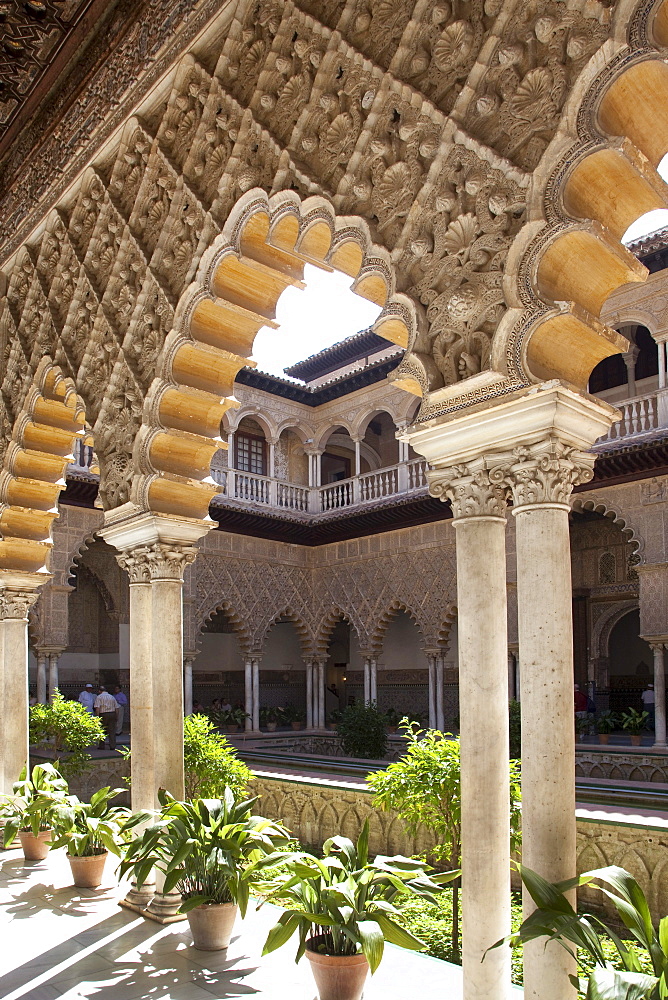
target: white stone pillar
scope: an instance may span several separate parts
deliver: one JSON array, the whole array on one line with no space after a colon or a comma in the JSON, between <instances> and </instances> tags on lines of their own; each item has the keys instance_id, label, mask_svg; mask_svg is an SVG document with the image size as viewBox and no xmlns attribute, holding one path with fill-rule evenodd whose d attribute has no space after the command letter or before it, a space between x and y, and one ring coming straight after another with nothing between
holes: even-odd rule
<instances>
[{"instance_id":1,"label":"white stone pillar","mask_svg":"<svg viewBox=\"0 0 668 1000\"><path fill-rule=\"evenodd\" d=\"M54 694L59 685L59 659L60 653L51 651L48 656L49 665L48 680L48 701L50 704L53 702Z\"/></svg>"},{"instance_id":2,"label":"white stone pillar","mask_svg":"<svg viewBox=\"0 0 668 1000\"><path fill-rule=\"evenodd\" d=\"M354 476L359 476L361 473L361 440L355 437L354 441L355 449L354 472Z\"/></svg>"},{"instance_id":3,"label":"white stone pillar","mask_svg":"<svg viewBox=\"0 0 668 1000\"><path fill-rule=\"evenodd\" d=\"M370 701L370 664L371 662L370 657L364 657L364 704L368 705Z\"/></svg>"},{"instance_id":4,"label":"white stone pillar","mask_svg":"<svg viewBox=\"0 0 668 1000\"><path fill-rule=\"evenodd\" d=\"M369 701L377 706L377 662L376 658L371 658L370 662L369 683Z\"/></svg>"},{"instance_id":5,"label":"white stone pillar","mask_svg":"<svg viewBox=\"0 0 668 1000\"><path fill-rule=\"evenodd\" d=\"M444 656L440 655L437 659L436 664L436 728L442 732L445 730L444 704Z\"/></svg>"},{"instance_id":6,"label":"white stone pillar","mask_svg":"<svg viewBox=\"0 0 668 1000\"><path fill-rule=\"evenodd\" d=\"M654 659L654 681L655 703L655 734L654 747L661 748L666 748L666 696L664 643L651 643Z\"/></svg>"},{"instance_id":7,"label":"white stone pillar","mask_svg":"<svg viewBox=\"0 0 668 1000\"><path fill-rule=\"evenodd\" d=\"M193 706L193 657L186 657L183 662L184 664L184 715L188 716L192 714Z\"/></svg>"},{"instance_id":8,"label":"white stone pillar","mask_svg":"<svg viewBox=\"0 0 668 1000\"><path fill-rule=\"evenodd\" d=\"M430 653L426 654L428 663L428 724L430 729L437 728L436 691L436 663L437 657Z\"/></svg>"},{"instance_id":9,"label":"white stone pillar","mask_svg":"<svg viewBox=\"0 0 668 1000\"><path fill-rule=\"evenodd\" d=\"M628 397L631 398L635 397L636 393L635 368L637 358L640 350L633 344L630 349L622 355L627 370L628 392Z\"/></svg>"},{"instance_id":10,"label":"white stone pillar","mask_svg":"<svg viewBox=\"0 0 668 1000\"><path fill-rule=\"evenodd\" d=\"M664 341L658 341L657 345L658 349L658 389L666 388L667 382L668 354L668 344Z\"/></svg>"},{"instance_id":11,"label":"white stone pillar","mask_svg":"<svg viewBox=\"0 0 668 1000\"><path fill-rule=\"evenodd\" d=\"M318 703L317 724L319 729L325 729L326 725L325 716L325 700L326 660L320 660L317 665L317 672L318 682L317 691Z\"/></svg>"},{"instance_id":12,"label":"white stone pillar","mask_svg":"<svg viewBox=\"0 0 668 1000\"><path fill-rule=\"evenodd\" d=\"M510 926L509 753L507 698L507 617L505 531L506 489L499 484L495 469L488 469L483 459L476 463L430 475L431 485L451 500L456 532L460 706L462 862L462 917L464 1000L499 1000L510 995L510 950L498 949L484 956L489 946L507 934ZM479 723L484 712L485 725Z\"/></svg>"},{"instance_id":13,"label":"white stone pillar","mask_svg":"<svg viewBox=\"0 0 668 1000\"><path fill-rule=\"evenodd\" d=\"M20 580L25 576L26 586L22 587L4 586L0 580L0 691L0 793L11 794L13 783L18 780L21 770L27 764L29 756L28 689L28 613L38 596L35 589L29 589L29 574L11 574ZM39 583L47 581L40 579Z\"/></svg>"},{"instance_id":14,"label":"white stone pillar","mask_svg":"<svg viewBox=\"0 0 668 1000\"><path fill-rule=\"evenodd\" d=\"M523 863L551 882L573 877L576 872L575 760L573 685L572 583L569 526L569 500L573 484L590 478L594 457L568 450L554 433L517 454L511 469L516 526L518 631L522 670L522 763ZM526 1000L565 1000L575 995L568 977L575 973L575 962L559 944L534 941L524 948L524 989ZM531 898L525 893L525 916L535 908Z\"/></svg>"},{"instance_id":15,"label":"white stone pillar","mask_svg":"<svg viewBox=\"0 0 668 1000\"><path fill-rule=\"evenodd\" d=\"M305 675L306 697L306 726L309 730L314 727L313 714L313 682L314 664L310 661L305 661Z\"/></svg>"},{"instance_id":16,"label":"white stone pillar","mask_svg":"<svg viewBox=\"0 0 668 1000\"><path fill-rule=\"evenodd\" d=\"M248 732L252 730L253 726L253 662L251 658L246 658L244 666L245 696L245 711L246 715L244 731Z\"/></svg>"},{"instance_id":17,"label":"white stone pillar","mask_svg":"<svg viewBox=\"0 0 668 1000\"><path fill-rule=\"evenodd\" d=\"M37 676L36 695L38 704L46 704L47 700L47 672L46 668L47 658L46 654L40 651L36 655L37 667Z\"/></svg>"},{"instance_id":18,"label":"white stone pillar","mask_svg":"<svg viewBox=\"0 0 668 1000\"><path fill-rule=\"evenodd\" d=\"M260 662L259 658L253 658L252 663L253 700L252 715L253 730L257 732L260 727L259 719L260 703Z\"/></svg>"}]
</instances>

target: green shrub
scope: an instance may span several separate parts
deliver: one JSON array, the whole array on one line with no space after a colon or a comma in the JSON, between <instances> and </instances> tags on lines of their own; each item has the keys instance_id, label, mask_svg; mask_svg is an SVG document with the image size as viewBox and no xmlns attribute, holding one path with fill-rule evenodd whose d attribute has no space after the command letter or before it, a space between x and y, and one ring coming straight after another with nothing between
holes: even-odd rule
<instances>
[{"instance_id":1,"label":"green shrub","mask_svg":"<svg viewBox=\"0 0 668 1000\"><path fill-rule=\"evenodd\" d=\"M521 707L519 702L515 700L511 700L509 704L509 722L510 750L509 755L512 760L521 760Z\"/></svg>"},{"instance_id":2,"label":"green shrub","mask_svg":"<svg viewBox=\"0 0 668 1000\"><path fill-rule=\"evenodd\" d=\"M100 718L92 715L77 701L66 700L56 688L51 705L37 704L30 708L29 719L29 739L32 746L42 744L53 738L56 755L64 754L59 764L59 769L65 778L69 778L84 771L90 766L92 759L87 749L105 740L105 733Z\"/></svg>"},{"instance_id":3,"label":"green shrub","mask_svg":"<svg viewBox=\"0 0 668 1000\"><path fill-rule=\"evenodd\" d=\"M238 758L235 748L216 729L209 719L202 715L191 715L184 718L184 749L185 793L186 799L193 800L199 798L222 798L225 788L229 787L237 798L243 795L252 776L251 770Z\"/></svg>"},{"instance_id":4,"label":"green shrub","mask_svg":"<svg viewBox=\"0 0 668 1000\"><path fill-rule=\"evenodd\" d=\"M344 753L348 756L371 759L384 759L388 746L385 718L374 703L368 705L358 704L348 706L344 711L341 719L337 726L337 733L341 739Z\"/></svg>"}]
</instances>

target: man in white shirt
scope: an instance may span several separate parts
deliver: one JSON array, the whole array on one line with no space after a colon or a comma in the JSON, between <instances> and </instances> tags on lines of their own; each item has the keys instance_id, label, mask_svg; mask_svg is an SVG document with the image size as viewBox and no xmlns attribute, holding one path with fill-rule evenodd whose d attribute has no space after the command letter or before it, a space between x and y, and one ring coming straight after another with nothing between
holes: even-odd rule
<instances>
[{"instance_id":1,"label":"man in white shirt","mask_svg":"<svg viewBox=\"0 0 668 1000\"><path fill-rule=\"evenodd\" d=\"M118 703L111 693L106 691L105 686L100 686L99 693L94 703L95 713L100 717L109 745L109 749L116 750L116 730L117 714L119 707Z\"/></svg>"},{"instance_id":2,"label":"man in white shirt","mask_svg":"<svg viewBox=\"0 0 668 1000\"><path fill-rule=\"evenodd\" d=\"M94 714L95 695L93 692L93 685L89 683L85 685L85 687L80 693L78 697L79 703L83 705L86 710L90 715Z\"/></svg>"}]
</instances>

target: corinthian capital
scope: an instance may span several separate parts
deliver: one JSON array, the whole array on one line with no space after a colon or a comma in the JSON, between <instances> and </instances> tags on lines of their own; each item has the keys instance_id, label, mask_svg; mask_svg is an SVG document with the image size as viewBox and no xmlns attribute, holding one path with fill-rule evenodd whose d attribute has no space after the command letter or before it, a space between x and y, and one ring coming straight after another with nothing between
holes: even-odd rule
<instances>
[{"instance_id":1,"label":"corinthian capital","mask_svg":"<svg viewBox=\"0 0 668 1000\"><path fill-rule=\"evenodd\" d=\"M568 506L573 486L589 481L593 477L594 455L566 447L557 437L549 436L540 442L528 447L518 446L513 453L514 460L509 469L508 481L513 493L513 503L515 509L528 505L547 504L560 504Z\"/></svg>"},{"instance_id":2,"label":"corinthian capital","mask_svg":"<svg viewBox=\"0 0 668 1000\"><path fill-rule=\"evenodd\" d=\"M0 591L0 620L14 619L21 620L27 620L30 609L36 601L39 595L36 591L31 591L7 588Z\"/></svg>"},{"instance_id":3,"label":"corinthian capital","mask_svg":"<svg viewBox=\"0 0 668 1000\"><path fill-rule=\"evenodd\" d=\"M185 567L193 562L197 555L197 549L193 546L159 542L119 554L118 559L119 565L128 572L131 584L140 583L149 583L153 580L176 580L182 583Z\"/></svg>"},{"instance_id":4,"label":"corinthian capital","mask_svg":"<svg viewBox=\"0 0 668 1000\"><path fill-rule=\"evenodd\" d=\"M427 472L430 494L444 501L450 499L454 519L486 516L505 517L509 492L507 483L508 467L501 458L497 459L493 457L481 461L440 470L431 470Z\"/></svg>"}]
</instances>

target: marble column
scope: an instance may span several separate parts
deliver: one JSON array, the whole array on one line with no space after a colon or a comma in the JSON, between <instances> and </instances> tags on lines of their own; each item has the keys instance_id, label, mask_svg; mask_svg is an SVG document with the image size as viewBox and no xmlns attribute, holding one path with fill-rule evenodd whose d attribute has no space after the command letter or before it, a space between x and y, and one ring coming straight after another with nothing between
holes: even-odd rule
<instances>
[{"instance_id":1,"label":"marble column","mask_svg":"<svg viewBox=\"0 0 668 1000\"><path fill-rule=\"evenodd\" d=\"M184 715L188 716L192 714L193 704L193 657L185 657L183 662L184 664L184 673L183 677L184 689Z\"/></svg>"},{"instance_id":2,"label":"marble column","mask_svg":"<svg viewBox=\"0 0 668 1000\"><path fill-rule=\"evenodd\" d=\"M247 733L253 729L253 684L252 659L246 657L244 666L245 696L245 711L246 715L244 728Z\"/></svg>"},{"instance_id":3,"label":"marble column","mask_svg":"<svg viewBox=\"0 0 668 1000\"><path fill-rule=\"evenodd\" d=\"M36 695L38 704L46 704L47 700L47 657L44 652L40 651L36 655L37 667L37 674Z\"/></svg>"},{"instance_id":4,"label":"marble column","mask_svg":"<svg viewBox=\"0 0 668 1000\"><path fill-rule=\"evenodd\" d=\"M305 681L306 703L306 726L309 730L314 727L313 696L313 685L314 665L312 661L308 660L305 663Z\"/></svg>"},{"instance_id":5,"label":"marble column","mask_svg":"<svg viewBox=\"0 0 668 1000\"><path fill-rule=\"evenodd\" d=\"M253 731L258 732L260 728L259 716L260 706L260 659L256 657L252 661L252 683L253 693L252 716L252 725Z\"/></svg>"},{"instance_id":6,"label":"marble column","mask_svg":"<svg viewBox=\"0 0 668 1000\"><path fill-rule=\"evenodd\" d=\"M370 662L369 683L369 700L372 704L377 705L377 662L376 658L371 658Z\"/></svg>"},{"instance_id":7,"label":"marble column","mask_svg":"<svg viewBox=\"0 0 668 1000\"><path fill-rule=\"evenodd\" d=\"M507 948L484 953L510 930L509 768L508 761L506 558L505 547L507 491L495 469L481 460L429 473L432 494L451 500L456 538L460 705L463 977L465 1000L502 1000L510 995L510 954ZM481 725L481 710L486 721Z\"/></svg>"},{"instance_id":8,"label":"marble column","mask_svg":"<svg viewBox=\"0 0 668 1000\"><path fill-rule=\"evenodd\" d=\"M427 654L428 666L428 724L430 729L437 729L436 692L436 665L437 657L430 653Z\"/></svg>"},{"instance_id":9,"label":"marble column","mask_svg":"<svg viewBox=\"0 0 668 1000\"><path fill-rule=\"evenodd\" d=\"M48 656L48 662L49 666L48 675L48 701L50 704L53 702L54 694L59 685L59 662L60 652L51 651Z\"/></svg>"},{"instance_id":10,"label":"marble column","mask_svg":"<svg viewBox=\"0 0 668 1000\"><path fill-rule=\"evenodd\" d=\"M654 678L655 706L655 736L654 747L661 748L666 748L666 695L665 672L665 643L651 643L654 660Z\"/></svg>"},{"instance_id":11,"label":"marble column","mask_svg":"<svg viewBox=\"0 0 668 1000\"><path fill-rule=\"evenodd\" d=\"M30 608L36 601L38 594L31 584L29 574L11 574L11 578L17 577L17 586L6 585L0 581L0 713L0 793L9 794L29 758L28 721L28 617ZM39 583L47 582L40 578Z\"/></svg>"},{"instance_id":12,"label":"marble column","mask_svg":"<svg viewBox=\"0 0 668 1000\"><path fill-rule=\"evenodd\" d=\"M370 679L371 661L370 657L365 656L364 659L364 704L368 705L370 701Z\"/></svg>"},{"instance_id":13,"label":"marble column","mask_svg":"<svg viewBox=\"0 0 668 1000\"><path fill-rule=\"evenodd\" d=\"M442 655L438 655L436 663L436 728L443 733L445 729L444 702L444 685L445 657Z\"/></svg>"},{"instance_id":14,"label":"marble column","mask_svg":"<svg viewBox=\"0 0 668 1000\"><path fill-rule=\"evenodd\" d=\"M594 457L566 447L555 432L527 448L517 451L510 471L516 524L518 632L522 671L522 763L523 863L551 882L571 877L576 873L575 748L573 717L573 661L572 594L569 518L571 486L591 478ZM568 977L576 972L574 959L559 945L536 940L524 948L524 989L526 1000L564 1000L575 995ZM535 908L531 898L525 893L525 917Z\"/></svg>"},{"instance_id":15,"label":"marble column","mask_svg":"<svg viewBox=\"0 0 668 1000\"><path fill-rule=\"evenodd\" d=\"M318 726L321 730L326 728L326 700L325 696L326 686L326 660L320 660L318 664Z\"/></svg>"}]
</instances>

